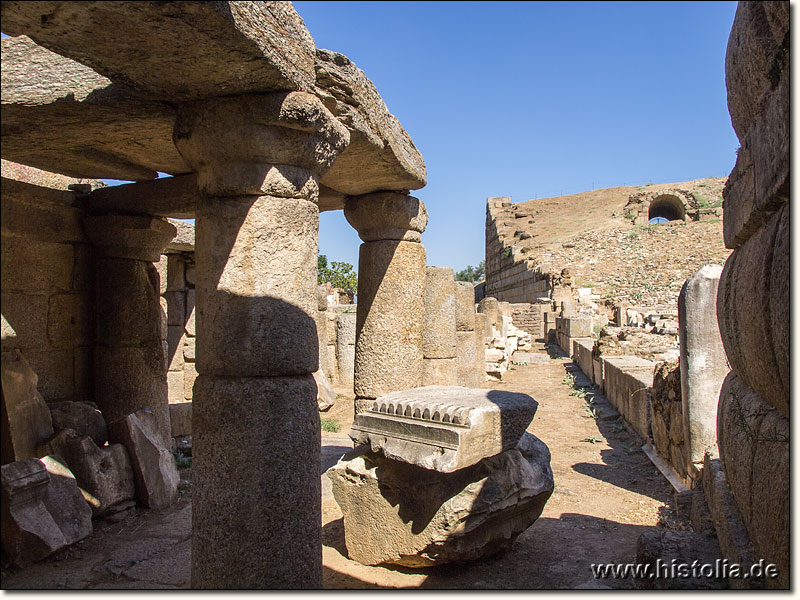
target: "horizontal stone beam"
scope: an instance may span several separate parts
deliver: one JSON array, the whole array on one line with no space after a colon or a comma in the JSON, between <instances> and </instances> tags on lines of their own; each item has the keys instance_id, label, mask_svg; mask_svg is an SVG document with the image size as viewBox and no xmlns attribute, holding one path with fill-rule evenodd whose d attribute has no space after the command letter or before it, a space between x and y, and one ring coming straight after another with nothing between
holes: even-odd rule
<instances>
[{"instance_id":1,"label":"horizontal stone beam","mask_svg":"<svg viewBox=\"0 0 800 600\"><path fill-rule=\"evenodd\" d=\"M4 1L2 7L3 31L10 35L25 34L44 47L86 65L115 82L131 86L148 93L153 99L178 101L247 93L298 90L310 91L314 82L314 42L300 17L289 2L90 2L40 2Z\"/></svg>"},{"instance_id":2,"label":"horizontal stone beam","mask_svg":"<svg viewBox=\"0 0 800 600\"><path fill-rule=\"evenodd\" d=\"M92 212L120 212L125 214L180 218L194 218L196 203L200 193L197 187L195 174L189 174L172 177L167 177L149 181L105 187L92 191L85 200Z\"/></svg>"}]
</instances>

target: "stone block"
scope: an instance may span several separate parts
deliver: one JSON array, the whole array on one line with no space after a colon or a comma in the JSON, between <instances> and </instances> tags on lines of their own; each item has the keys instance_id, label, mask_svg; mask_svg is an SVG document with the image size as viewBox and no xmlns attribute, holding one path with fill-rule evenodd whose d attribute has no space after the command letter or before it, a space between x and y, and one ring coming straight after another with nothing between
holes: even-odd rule
<instances>
[{"instance_id":1,"label":"stone block","mask_svg":"<svg viewBox=\"0 0 800 600\"><path fill-rule=\"evenodd\" d=\"M177 233L176 228L164 219L155 217L124 215L93 215L84 217L84 228L87 236L103 257L137 260L152 263L159 261L162 253L168 243ZM161 286L155 285L156 290Z\"/></svg>"},{"instance_id":2,"label":"stone block","mask_svg":"<svg viewBox=\"0 0 800 600\"><path fill-rule=\"evenodd\" d=\"M788 205L771 217L765 225L728 257L720 279L717 297L717 314L719 329L727 358L731 368L744 383L789 418L789 354L788 331L790 298L788 285L789 275L788 243L789 237L789 213Z\"/></svg>"},{"instance_id":3,"label":"stone block","mask_svg":"<svg viewBox=\"0 0 800 600\"><path fill-rule=\"evenodd\" d=\"M349 198L344 206L344 215L348 222L358 233L362 241L369 242L388 240L419 242L428 222L428 214L424 204L414 197L396 192L385 191L366 194Z\"/></svg>"},{"instance_id":4,"label":"stone block","mask_svg":"<svg viewBox=\"0 0 800 600\"><path fill-rule=\"evenodd\" d=\"M422 386L439 385L450 386L457 385L457 362L456 358L423 358Z\"/></svg>"},{"instance_id":5,"label":"stone block","mask_svg":"<svg viewBox=\"0 0 800 600\"><path fill-rule=\"evenodd\" d=\"M164 294L168 289L168 255L162 254L159 258L159 260L154 262L154 266L159 277L159 294Z\"/></svg>"},{"instance_id":6,"label":"stone block","mask_svg":"<svg viewBox=\"0 0 800 600\"><path fill-rule=\"evenodd\" d=\"M446 267L427 267L425 274L424 326L422 340L423 357L433 359L454 358L456 354L456 310L454 273L452 268Z\"/></svg>"},{"instance_id":7,"label":"stone block","mask_svg":"<svg viewBox=\"0 0 800 600\"><path fill-rule=\"evenodd\" d=\"M473 389L455 386L428 386L419 388L394 392L377 399L369 411L356 416L350 434L355 444L369 444L372 451L391 459L405 462L444 473L449 473L474 464L486 457L493 456L514 447L534 417L538 404L533 398L525 394L493 390Z\"/></svg>"},{"instance_id":8,"label":"stone block","mask_svg":"<svg viewBox=\"0 0 800 600\"><path fill-rule=\"evenodd\" d=\"M198 375L195 363L185 363L183 371L184 377L184 398L188 401L193 399L193 388Z\"/></svg>"},{"instance_id":9,"label":"stone block","mask_svg":"<svg viewBox=\"0 0 800 600\"><path fill-rule=\"evenodd\" d=\"M457 331L471 331L475 330L475 317L474 286L471 282L456 281L456 327Z\"/></svg>"},{"instance_id":10,"label":"stone block","mask_svg":"<svg viewBox=\"0 0 800 600\"><path fill-rule=\"evenodd\" d=\"M332 483L333 494L344 515L345 544L350 558L368 565L387 563L415 568L485 557L510 547L518 535L537 520L553 490L553 482L549 451L546 445L527 432L513 448L457 472L446 474L388 459L363 447L355 449L326 472Z\"/></svg>"},{"instance_id":11,"label":"stone block","mask_svg":"<svg viewBox=\"0 0 800 600\"><path fill-rule=\"evenodd\" d=\"M186 288L185 269L185 262L183 256L179 254L168 254L167 285L167 292L184 292Z\"/></svg>"},{"instance_id":12,"label":"stone block","mask_svg":"<svg viewBox=\"0 0 800 600\"><path fill-rule=\"evenodd\" d=\"M355 312L350 313L341 313L338 315L337 326L337 332L336 343L339 348L346 345L354 346L356 342L356 326L357 316Z\"/></svg>"},{"instance_id":13,"label":"stone block","mask_svg":"<svg viewBox=\"0 0 800 600\"><path fill-rule=\"evenodd\" d=\"M38 377L24 356L18 350L2 351L2 401L3 405L4 429L2 455L3 462L13 462L36 456L36 447L54 434L50 412L42 396L37 389Z\"/></svg>"},{"instance_id":14,"label":"stone block","mask_svg":"<svg viewBox=\"0 0 800 600\"><path fill-rule=\"evenodd\" d=\"M92 532L91 511L84 500L69 469L50 456L40 460L35 458L4 464L0 470L2 485L2 542L4 553L7 559L19 566L40 560L60 549L87 537Z\"/></svg>"},{"instance_id":15,"label":"stone block","mask_svg":"<svg viewBox=\"0 0 800 600\"><path fill-rule=\"evenodd\" d=\"M328 375L329 379L333 382L339 381L338 367L336 353L336 346L333 344L329 344L327 348L328 365L323 365L323 369Z\"/></svg>"},{"instance_id":16,"label":"stone block","mask_svg":"<svg viewBox=\"0 0 800 600\"><path fill-rule=\"evenodd\" d=\"M488 317L483 313L476 313L474 314L475 320L475 328L476 334L481 343L485 345L487 339L491 338L491 326L488 321Z\"/></svg>"},{"instance_id":17,"label":"stone block","mask_svg":"<svg viewBox=\"0 0 800 600\"><path fill-rule=\"evenodd\" d=\"M74 261L73 246L68 244L41 242L26 239L3 236L0 242L2 260L3 292L52 293L60 292L65 293L71 291Z\"/></svg>"},{"instance_id":18,"label":"stone block","mask_svg":"<svg viewBox=\"0 0 800 600\"><path fill-rule=\"evenodd\" d=\"M186 401L184 394L184 375L183 371L167 372L168 399L169 404L178 403L182 403Z\"/></svg>"},{"instance_id":19,"label":"stone block","mask_svg":"<svg viewBox=\"0 0 800 600\"><path fill-rule=\"evenodd\" d=\"M731 373L726 378L721 390L717 418L717 432L720 456L728 483L754 548L756 556L778 566L779 577L775 580L765 578L766 587L788 587L790 564L790 474L789 421L777 410L745 385L735 374Z\"/></svg>"},{"instance_id":20,"label":"stone block","mask_svg":"<svg viewBox=\"0 0 800 600\"><path fill-rule=\"evenodd\" d=\"M181 402L179 403L170 404L170 417L172 437L192 436L192 402Z\"/></svg>"},{"instance_id":21,"label":"stone block","mask_svg":"<svg viewBox=\"0 0 800 600\"><path fill-rule=\"evenodd\" d=\"M478 303L477 312L485 314L487 316L488 324L492 327L496 327L498 319L499 308L497 299L493 297L485 297Z\"/></svg>"},{"instance_id":22,"label":"stone block","mask_svg":"<svg viewBox=\"0 0 800 600\"><path fill-rule=\"evenodd\" d=\"M186 316L185 326L184 324L186 334L191 337L196 337L195 304L195 289L187 289L185 298L186 304L185 310Z\"/></svg>"},{"instance_id":23,"label":"stone block","mask_svg":"<svg viewBox=\"0 0 800 600\"><path fill-rule=\"evenodd\" d=\"M168 321L168 301L163 295L159 297L159 309L160 329L160 333L162 341L168 339L168 330L169 326Z\"/></svg>"},{"instance_id":24,"label":"stone block","mask_svg":"<svg viewBox=\"0 0 800 600\"><path fill-rule=\"evenodd\" d=\"M0 296L4 326L3 330L2 349L6 350L15 348L22 349L43 349L49 347L48 330L49 300L47 295L23 293L3 292ZM5 287L5 265L3 271L3 282Z\"/></svg>"},{"instance_id":25,"label":"stone block","mask_svg":"<svg viewBox=\"0 0 800 600\"><path fill-rule=\"evenodd\" d=\"M354 370L354 389L357 396L364 398L375 398L389 392L416 387L422 384L423 357L422 346L424 319L424 292L426 252L422 244L402 241L377 241L361 244L359 258L359 299L356 323L356 348Z\"/></svg>"},{"instance_id":26,"label":"stone block","mask_svg":"<svg viewBox=\"0 0 800 600\"><path fill-rule=\"evenodd\" d=\"M167 351L168 371L183 371L185 360L185 354L184 341L190 339L194 340L194 338L186 338L183 326L172 325L168 327L167 338Z\"/></svg>"},{"instance_id":27,"label":"stone block","mask_svg":"<svg viewBox=\"0 0 800 600\"><path fill-rule=\"evenodd\" d=\"M196 281L196 266L194 262L187 262L185 266L185 278L187 286L194 286Z\"/></svg>"},{"instance_id":28,"label":"stone block","mask_svg":"<svg viewBox=\"0 0 800 600\"><path fill-rule=\"evenodd\" d=\"M653 383L655 363L633 356L611 356L602 358L605 387L605 394L611 404L625 419L639 436L645 440L650 438L650 417L649 413L650 403L649 399Z\"/></svg>"},{"instance_id":29,"label":"stone block","mask_svg":"<svg viewBox=\"0 0 800 600\"><path fill-rule=\"evenodd\" d=\"M330 345L335 345L337 342L337 323L339 315L335 312L331 311L326 311L326 322L327 344Z\"/></svg>"},{"instance_id":30,"label":"stone block","mask_svg":"<svg viewBox=\"0 0 800 600\"><path fill-rule=\"evenodd\" d=\"M175 326L184 327L186 322L186 292L182 290L180 291L170 291L166 292L161 296L167 300L167 313L168 325Z\"/></svg>"},{"instance_id":31,"label":"stone block","mask_svg":"<svg viewBox=\"0 0 800 600\"><path fill-rule=\"evenodd\" d=\"M476 387L480 384L479 374L483 375L483 369L479 371L477 367L478 363L476 352L476 331L456 331L457 342L456 373L457 384L466 387ZM483 360L482 356L480 363L482 366ZM482 347L480 352L483 353Z\"/></svg>"},{"instance_id":32,"label":"stone block","mask_svg":"<svg viewBox=\"0 0 800 600\"><path fill-rule=\"evenodd\" d=\"M592 352L594 341L590 338L578 338L572 340L572 356L578 366L585 375L591 379L593 376L593 365Z\"/></svg>"},{"instance_id":33,"label":"stone block","mask_svg":"<svg viewBox=\"0 0 800 600\"><path fill-rule=\"evenodd\" d=\"M108 431L106 422L101 412L93 402L79 401L51 403L49 407L52 419L53 429L57 432L64 429L71 429L81 436L89 436L97 446L103 447L108 440Z\"/></svg>"},{"instance_id":34,"label":"stone block","mask_svg":"<svg viewBox=\"0 0 800 600\"><path fill-rule=\"evenodd\" d=\"M706 265L686 280L678 297L680 365L683 429L687 437L688 460L693 463L702 463L707 450L713 447L716 442L716 418L719 393L723 381L729 370L717 323L716 300L722 267L718 265Z\"/></svg>"},{"instance_id":35,"label":"stone block","mask_svg":"<svg viewBox=\"0 0 800 600\"><path fill-rule=\"evenodd\" d=\"M337 355L339 379L340 383L346 386L353 385L354 381L355 347L352 345L337 346Z\"/></svg>"},{"instance_id":36,"label":"stone block","mask_svg":"<svg viewBox=\"0 0 800 600\"><path fill-rule=\"evenodd\" d=\"M51 455L57 457L72 471L85 498L92 510L93 516L99 516L114 511L121 505L127 504L134 496L134 478L130 460L126 448L120 444L98 447L89 436L81 436L71 429L63 429L39 448L38 452L42 455Z\"/></svg>"},{"instance_id":37,"label":"stone block","mask_svg":"<svg viewBox=\"0 0 800 600\"><path fill-rule=\"evenodd\" d=\"M213 553L198 553L194 558L194 573L209 587L223 588L300 586L316 573L321 577L321 485L319 469L321 436L314 377L212 378L202 375L198 378L193 405L193 477L192 544L194 548L215 548ZM242 482L255 476L265 484L243 486ZM302 574L286 570L286 564L302 565ZM226 565L241 565L244 574L230 572ZM225 557L225 564L220 564L220 556Z\"/></svg>"},{"instance_id":38,"label":"stone block","mask_svg":"<svg viewBox=\"0 0 800 600\"><path fill-rule=\"evenodd\" d=\"M319 368L313 375L317 389L317 403L320 411L325 411L332 407L335 403L337 395L327 378L323 370Z\"/></svg>"},{"instance_id":39,"label":"stone block","mask_svg":"<svg viewBox=\"0 0 800 600\"><path fill-rule=\"evenodd\" d=\"M196 352L196 338L186 337L183 340L182 349L183 347L183 355L186 362L195 362Z\"/></svg>"},{"instance_id":40,"label":"stone block","mask_svg":"<svg viewBox=\"0 0 800 600\"><path fill-rule=\"evenodd\" d=\"M161 441L158 434L158 425L152 412L146 409L142 409L108 425L112 441L122 444L127 448L134 476L137 501L146 507L154 509L164 508L174 503L178 496L178 484L180 479L175 461L169 446L165 446Z\"/></svg>"}]
</instances>

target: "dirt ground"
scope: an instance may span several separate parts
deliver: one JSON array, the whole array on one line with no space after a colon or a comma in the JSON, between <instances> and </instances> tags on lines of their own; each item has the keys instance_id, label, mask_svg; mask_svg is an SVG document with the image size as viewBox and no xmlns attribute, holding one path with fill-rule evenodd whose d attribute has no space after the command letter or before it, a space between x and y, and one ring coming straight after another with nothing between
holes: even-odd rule
<instances>
[{"instance_id":1,"label":"dirt ground","mask_svg":"<svg viewBox=\"0 0 800 600\"><path fill-rule=\"evenodd\" d=\"M323 584L326 589L392 588L469 589L559 589L597 586L590 569L590 563L634 562L637 537L654 527L683 528L675 519L671 489L626 430L613 420L591 418L585 409L585 400L564 381L567 370L575 367L566 357L545 355L545 348L539 343L537 360L528 365L512 367L502 383L486 383L484 387L529 393L540 403L529 431L547 443L551 451L555 490L539 520L519 537L510 551L472 563L423 569L368 567L348 559L344 542L342 513L323 481ZM122 522L97 526L93 536L39 563L20 570L3 569L3 589L105 589L188 588L191 541L191 469L183 469L180 502L164 511L135 510ZM333 463L346 448L346 434L352 421L352 395L340 387L341 398L325 416L336 419L343 426L339 432L323 432L323 467ZM602 585L621 589L634 587L630 580L603 580Z\"/></svg>"}]
</instances>

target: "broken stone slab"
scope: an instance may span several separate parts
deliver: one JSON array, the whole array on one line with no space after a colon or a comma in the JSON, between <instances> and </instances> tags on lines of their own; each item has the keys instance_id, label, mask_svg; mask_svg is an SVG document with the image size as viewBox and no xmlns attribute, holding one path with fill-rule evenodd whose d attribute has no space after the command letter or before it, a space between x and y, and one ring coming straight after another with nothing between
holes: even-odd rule
<instances>
[{"instance_id":1,"label":"broken stone slab","mask_svg":"<svg viewBox=\"0 0 800 600\"><path fill-rule=\"evenodd\" d=\"M136 497L141 504L151 509L160 509L171 505L178 497L178 485L180 478L172 452L162 444L158 436L158 426L151 410L141 409L111 424L109 428L111 439L124 445L127 449L130 456L135 481Z\"/></svg>"},{"instance_id":2,"label":"broken stone slab","mask_svg":"<svg viewBox=\"0 0 800 600\"><path fill-rule=\"evenodd\" d=\"M317 386L317 403L320 411L325 411L332 407L336 401L337 395L331 384L325 374L322 367L312 374Z\"/></svg>"},{"instance_id":3,"label":"broken stone slab","mask_svg":"<svg viewBox=\"0 0 800 600\"><path fill-rule=\"evenodd\" d=\"M2 351L2 369L1 373L2 389L3 416L9 420L2 425L8 428L8 439L4 431L2 454L3 462L12 462L36 456L36 447L53 435L53 429L50 411L37 388L38 376L19 350Z\"/></svg>"},{"instance_id":4,"label":"broken stone slab","mask_svg":"<svg viewBox=\"0 0 800 600\"><path fill-rule=\"evenodd\" d=\"M509 548L519 534L529 527L538 519L554 488L549 448L542 442L527 432L513 448L453 473L445 474L389 459L360 447L347 454L326 473L332 484L333 494L344 515L345 541L349 558L368 565L387 563L413 567L424 567L446 563L478 559Z\"/></svg>"},{"instance_id":5,"label":"broken stone slab","mask_svg":"<svg viewBox=\"0 0 800 600\"><path fill-rule=\"evenodd\" d=\"M367 412L357 415L349 434L356 444L368 444L372 451L391 459L401 461L444 473L448 473L473 465L484 458L496 455L514 447L534 417L538 404L534 399L526 394L494 390L474 389L456 386L429 386L395 392L379 397Z\"/></svg>"},{"instance_id":6,"label":"broken stone slab","mask_svg":"<svg viewBox=\"0 0 800 600\"><path fill-rule=\"evenodd\" d=\"M73 430L65 429L60 431L37 450L40 456L50 455L56 457L71 470L85 499L91 507L94 517L114 512L134 498L135 491L133 471L128 453L122 444L112 444L99 448L89 436L81 436Z\"/></svg>"},{"instance_id":7,"label":"broken stone slab","mask_svg":"<svg viewBox=\"0 0 800 600\"><path fill-rule=\"evenodd\" d=\"M39 560L60 549L90 535L92 531L91 510L84 501L72 474L67 468L52 457L41 459L31 458L6 464L0 469L2 484L2 508L0 512L3 552L17 566Z\"/></svg>"},{"instance_id":8,"label":"broken stone slab","mask_svg":"<svg viewBox=\"0 0 800 600\"><path fill-rule=\"evenodd\" d=\"M108 440L108 429L103 415L93 402L84 401L51 403L49 406L54 430L59 431L63 429L72 429L82 436L89 435L97 446L102 447Z\"/></svg>"}]
</instances>

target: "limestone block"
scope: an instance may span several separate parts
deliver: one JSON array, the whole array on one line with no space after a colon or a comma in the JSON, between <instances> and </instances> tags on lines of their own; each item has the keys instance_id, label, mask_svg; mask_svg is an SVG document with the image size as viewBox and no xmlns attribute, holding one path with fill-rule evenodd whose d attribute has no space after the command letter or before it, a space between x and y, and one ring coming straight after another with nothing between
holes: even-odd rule
<instances>
[{"instance_id":1,"label":"limestone block","mask_svg":"<svg viewBox=\"0 0 800 600\"><path fill-rule=\"evenodd\" d=\"M657 365L654 377L650 409L653 446L659 455L668 461L672 467L681 477L686 478L689 472L688 447L684 426L683 411L681 397L681 370L677 362L664 362Z\"/></svg>"},{"instance_id":2,"label":"limestone block","mask_svg":"<svg viewBox=\"0 0 800 600\"><path fill-rule=\"evenodd\" d=\"M478 363L476 352L476 331L457 331L456 335L457 339L456 374L458 384L467 387L476 387L480 384L479 374L483 374L483 369L479 371L477 367ZM480 363L482 366L483 360L482 356ZM482 347L480 352L483 353Z\"/></svg>"},{"instance_id":3,"label":"limestone block","mask_svg":"<svg viewBox=\"0 0 800 600\"><path fill-rule=\"evenodd\" d=\"M58 550L90 535L92 531L91 510L84 500L69 469L51 457L40 460L33 458L6 464L0 468L2 485L2 542L4 553L9 560L20 566L30 562L37 561Z\"/></svg>"},{"instance_id":4,"label":"limestone block","mask_svg":"<svg viewBox=\"0 0 800 600\"><path fill-rule=\"evenodd\" d=\"M152 412L146 409L142 409L108 425L112 441L122 444L127 448L134 476L137 501L146 507L154 509L164 508L174 503L178 496L178 484L180 479L175 461L169 447L161 443L158 434L158 425Z\"/></svg>"},{"instance_id":5,"label":"limestone block","mask_svg":"<svg viewBox=\"0 0 800 600\"><path fill-rule=\"evenodd\" d=\"M53 435L53 428L50 412L37 388L38 377L22 354L18 350L2 351L2 397L4 422L3 428L9 428L4 432L2 454L4 462L12 462L35 456L37 446Z\"/></svg>"},{"instance_id":6,"label":"limestone block","mask_svg":"<svg viewBox=\"0 0 800 600\"><path fill-rule=\"evenodd\" d=\"M61 402L48 405L52 419L53 428L56 432L65 429L71 429L81 436L89 435L97 446L102 447L108 440L108 430L104 417L93 402L79 401L72 402Z\"/></svg>"},{"instance_id":7,"label":"limestone block","mask_svg":"<svg viewBox=\"0 0 800 600\"><path fill-rule=\"evenodd\" d=\"M487 315L488 323L491 327L496 327L499 313L499 308L497 299L493 297L485 297L478 303L477 312Z\"/></svg>"},{"instance_id":8,"label":"limestone block","mask_svg":"<svg viewBox=\"0 0 800 600\"><path fill-rule=\"evenodd\" d=\"M181 402L179 403L170 404L170 419L172 431L172 437L192 436L192 412L193 402Z\"/></svg>"},{"instance_id":9,"label":"limestone block","mask_svg":"<svg viewBox=\"0 0 800 600\"><path fill-rule=\"evenodd\" d=\"M187 262L185 268L185 278L187 286L194 286L196 281L196 268L194 262ZM194 238L194 232L192 229L192 241ZM186 225L186 223L183 224Z\"/></svg>"},{"instance_id":10,"label":"limestone block","mask_svg":"<svg viewBox=\"0 0 800 600\"><path fill-rule=\"evenodd\" d=\"M337 396L335 391L328 380L323 370L319 368L313 375L317 389L317 403L320 411L325 411L334 405Z\"/></svg>"},{"instance_id":11,"label":"limestone block","mask_svg":"<svg viewBox=\"0 0 800 600\"><path fill-rule=\"evenodd\" d=\"M198 378L193 405L193 474L192 545L197 548L215 548L213 553L198 552L193 559L193 587L236 588L278 588L307 586L321 578L321 484L319 470L321 435L313 376L244 378L212 378L202 375ZM242 482L255 474L265 485L243 486ZM289 570L286 565L303 565Z\"/></svg>"},{"instance_id":12,"label":"limestone block","mask_svg":"<svg viewBox=\"0 0 800 600\"><path fill-rule=\"evenodd\" d=\"M71 348L89 343L90 333L89 323L90 319L91 301L88 296L72 294L56 294L49 297L49 304L47 318L47 338L52 348Z\"/></svg>"},{"instance_id":13,"label":"limestone block","mask_svg":"<svg viewBox=\"0 0 800 600\"><path fill-rule=\"evenodd\" d=\"M24 292L40 292L44 293L67 292L71 291L74 263L74 253L73 246L69 244L38 242L21 238L3 236L0 241L2 262L3 286L3 293L15 291Z\"/></svg>"},{"instance_id":14,"label":"limestone block","mask_svg":"<svg viewBox=\"0 0 800 600\"><path fill-rule=\"evenodd\" d=\"M168 254L167 288L166 291L173 292L184 292L186 288L186 282L185 273L186 265L183 257L179 254ZM177 226L176 233L177 235Z\"/></svg>"},{"instance_id":15,"label":"limestone block","mask_svg":"<svg viewBox=\"0 0 800 600\"><path fill-rule=\"evenodd\" d=\"M485 345L487 339L491 338L491 326L488 321L487 314L477 312L474 314L475 320L475 324L474 326L478 340Z\"/></svg>"},{"instance_id":16,"label":"limestone block","mask_svg":"<svg viewBox=\"0 0 800 600\"><path fill-rule=\"evenodd\" d=\"M188 289L186 292L186 320L184 328L187 336L194 337L196 336L195 306L195 289Z\"/></svg>"},{"instance_id":17,"label":"limestone block","mask_svg":"<svg viewBox=\"0 0 800 600\"><path fill-rule=\"evenodd\" d=\"M326 473L332 483L334 497L344 513L345 544L350 558L369 565L387 563L415 567L424 567L450 562L478 559L510 547L518 535L537 520L554 488L548 446L527 432L512 449L449 475L384 458L361 447L348 454Z\"/></svg>"},{"instance_id":18,"label":"limestone block","mask_svg":"<svg viewBox=\"0 0 800 600\"><path fill-rule=\"evenodd\" d=\"M678 297L680 362L683 426L687 439L688 458L693 463L702 463L707 450L713 447L716 442L716 418L719 393L723 381L729 370L717 320L716 307L717 291L722 271L721 265L706 265L686 280Z\"/></svg>"},{"instance_id":19,"label":"limestone block","mask_svg":"<svg viewBox=\"0 0 800 600\"><path fill-rule=\"evenodd\" d=\"M183 337L183 355L186 362L195 362L196 350L196 338L188 337Z\"/></svg>"},{"instance_id":20,"label":"limestone block","mask_svg":"<svg viewBox=\"0 0 800 600\"><path fill-rule=\"evenodd\" d=\"M453 269L448 267L427 267L425 277L424 325L422 343L422 350L425 358L454 358L456 349L455 344L456 319L455 284Z\"/></svg>"},{"instance_id":21,"label":"limestone block","mask_svg":"<svg viewBox=\"0 0 800 600\"><path fill-rule=\"evenodd\" d=\"M355 364L354 369L355 395L364 398L376 398L388 392L416 387L422 384L423 357L422 350L424 315L425 250L421 243L385 240L361 244L359 259L359 301L357 307Z\"/></svg>"},{"instance_id":22,"label":"limestone block","mask_svg":"<svg viewBox=\"0 0 800 600\"><path fill-rule=\"evenodd\" d=\"M183 391L185 400L191 400L193 397L193 388L198 375L195 363L185 363L183 371L184 378Z\"/></svg>"},{"instance_id":23,"label":"limestone block","mask_svg":"<svg viewBox=\"0 0 800 600\"><path fill-rule=\"evenodd\" d=\"M475 330L475 317L474 286L471 282L456 281L456 327L457 331L471 331Z\"/></svg>"},{"instance_id":24,"label":"limestone block","mask_svg":"<svg viewBox=\"0 0 800 600\"><path fill-rule=\"evenodd\" d=\"M185 358L184 341L190 339L194 340L194 338L189 338L185 337L183 326L175 325L168 326L167 339L167 351L168 371L182 371L184 368Z\"/></svg>"},{"instance_id":25,"label":"limestone block","mask_svg":"<svg viewBox=\"0 0 800 600\"><path fill-rule=\"evenodd\" d=\"M166 367L162 346L150 348L116 348L96 347L94 354L95 392L95 401L108 423L118 420L128 414L142 408L150 408L156 416L162 441L167 442L170 437Z\"/></svg>"},{"instance_id":26,"label":"limestone block","mask_svg":"<svg viewBox=\"0 0 800 600\"><path fill-rule=\"evenodd\" d=\"M423 358L422 382L422 386L439 385L449 386L458 384L457 371L457 362L456 358Z\"/></svg>"},{"instance_id":27,"label":"limestone block","mask_svg":"<svg viewBox=\"0 0 800 600\"><path fill-rule=\"evenodd\" d=\"M84 216L84 225L87 236L103 256L111 258L133 259L152 263L160 260L160 256L167 244L177 233L176 228L164 219L151 217L111 215L95 216ZM156 280L155 290L161 287Z\"/></svg>"},{"instance_id":28,"label":"limestone block","mask_svg":"<svg viewBox=\"0 0 800 600\"><path fill-rule=\"evenodd\" d=\"M756 556L778 565L779 576L778 581L765 578L768 587L787 587L789 582L789 555L790 481L789 420L746 385L732 372L725 379L720 395L717 427L719 451L727 480L753 544Z\"/></svg>"},{"instance_id":29,"label":"limestone block","mask_svg":"<svg viewBox=\"0 0 800 600\"><path fill-rule=\"evenodd\" d=\"M75 397L75 357L79 354L75 351L67 349L63 350L25 350L25 355L31 367L39 376L38 389L42 396L47 402L63 400L69 400Z\"/></svg>"},{"instance_id":30,"label":"limestone block","mask_svg":"<svg viewBox=\"0 0 800 600\"><path fill-rule=\"evenodd\" d=\"M159 260L154 262L154 266L159 277L159 294L162 294L166 292L168 288L168 255L162 254L159 258Z\"/></svg>"},{"instance_id":31,"label":"limestone block","mask_svg":"<svg viewBox=\"0 0 800 600\"><path fill-rule=\"evenodd\" d=\"M110 346L135 345L150 345L161 344L160 298L158 288L157 273L154 266L146 262L120 258L97 257L96 264L95 294L98 299L95 311L95 343ZM168 324L175 305L168 294Z\"/></svg>"},{"instance_id":32,"label":"limestone block","mask_svg":"<svg viewBox=\"0 0 800 600\"><path fill-rule=\"evenodd\" d=\"M184 327L186 321L185 290L179 291L168 291L161 296L167 300L167 311L168 325L175 326Z\"/></svg>"},{"instance_id":33,"label":"limestone block","mask_svg":"<svg viewBox=\"0 0 800 600\"><path fill-rule=\"evenodd\" d=\"M419 242L427 224L428 214L424 204L415 197L395 192L377 192L359 196L355 196L348 199L343 212L348 222L358 233L361 240L365 242L388 240L401 240Z\"/></svg>"},{"instance_id":34,"label":"limestone block","mask_svg":"<svg viewBox=\"0 0 800 600\"><path fill-rule=\"evenodd\" d=\"M159 312L160 334L162 341L168 339L168 330L169 326L168 321L168 301L162 296L159 297Z\"/></svg>"},{"instance_id":35,"label":"limestone block","mask_svg":"<svg viewBox=\"0 0 800 600\"><path fill-rule=\"evenodd\" d=\"M168 399L169 404L178 403L182 403L186 401L184 394L184 372L182 371L172 371L167 373Z\"/></svg>"},{"instance_id":36,"label":"limestone block","mask_svg":"<svg viewBox=\"0 0 800 600\"><path fill-rule=\"evenodd\" d=\"M202 373L244 376L270 376L312 373L320 366L315 317L317 310L316 283L318 212L316 205L309 201L265 196L245 196L218 202L210 200L199 205L196 219L198 280L195 290L201 317L197 322L197 365Z\"/></svg>"},{"instance_id":37,"label":"limestone block","mask_svg":"<svg viewBox=\"0 0 800 600\"><path fill-rule=\"evenodd\" d=\"M498 301L498 316L503 316L511 318L513 310L510 302L504 301Z\"/></svg>"},{"instance_id":38,"label":"limestone block","mask_svg":"<svg viewBox=\"0 0 800 600\"><path fill-rule=\"evenodd\" d=\"M474 352L473 356L474 360L473 367L473 372L474 382L473 387L477 387L485 381L485 350L486 348L484 338L481 330L477 329L474 332Z\"/></svg>"},{"instance_id":39,"label":"limestone block","mask_svg":"<svg viewBox=\"0 0 800 600\"><path fill-rule=\"evenodd\" d=\"M507 367L505 362L485 362L485 368L488 381L501 381L503 376L507 371Z\"/></svg>"},{"instance_id":40,"label":"limestone block","mask_svg":"<svg viewBox=\"0 0 800 600\"><path fill-rule=\"evenodd\" d=\"M337 322L337 335L336 339L337 347L341 348L342 346L351 345L355 345L356 342L357 316L355 312L340 313Z\"/></svg>"},{"instance_id":41,"label":"limestone block","mask_svg":"<svg viewBox=\"0 0 800 600\"><path fill-rule=\"evenodd\" d=\"M653 383L655 363L633 356L610 356L603 358L603 368L606 396L614 408L621 414L639 436L646 440L650 438L650 417L649 413L650 403L649 397Z\"/></svg>"},{"instance_id":42,"label":"limestone block","mask_svg":"<svg viewBox=\"0 0 800 600\"><path fill-rule=\"evenodd\" d=\"M377 399L369 411L356 416L350 434L355 444L369 444L373 453L377 452L388 458L447 473L472 465L486 457L493 456L514 447L534 417L538 404L534 399L526 394L452 386L427 386L419 388L394 392Z\"/></svg>"},{"instance_id":43,"label":"limestone block","mask_svg":"<svg viewBox=\"0 0 800 600\"><path fill-rule=\"evenodd\" d=\"M768 223L729 256L720 279L717 297L717 315L720 333L730 367L746 385L788 417L789 413L789 355L788 332L790 298L788 285L789 277L788 243L789 237L789 212L787 206L771 218Z\"/></svg>"},{"instance_id":44,"label":"limestone block","mask_svg":"<svg viewBox=\"0 0 800 600\"><path fill-rule=\"evenodd\" d=\"M330 311L326 311L326 324L327 340L327 344L331 345L335 345L337 342L337 326L338 314L334 312Z\"/></svg>"},{"instance_id":45,"label":"limestone block","mask_svg":"<svg viewBox=\"0 0 800 600\"><path fill-rule=\"evenodd\" d=\"M129 456L125 447L120 444L98 447L89 436L81 436L73 430L65 429L59 432L39 448L39 455L52 455L59 458L73 472L85 499L91 507L93 516L97 516L112 512L119 506L128 502L134 497L134 477Z\"/></svg>"}]
</instances>

